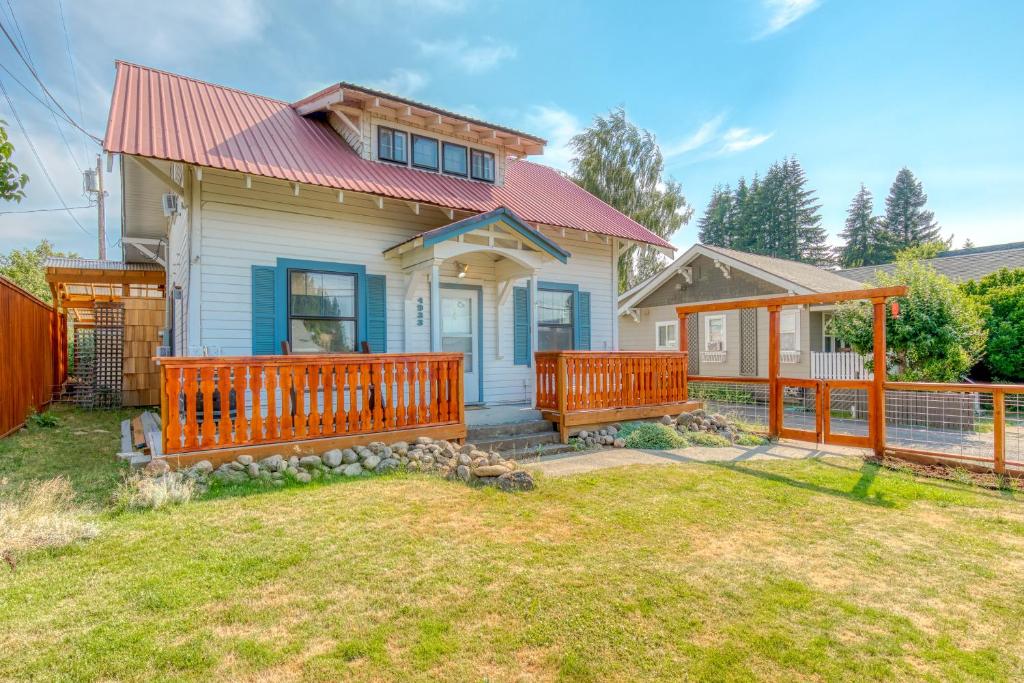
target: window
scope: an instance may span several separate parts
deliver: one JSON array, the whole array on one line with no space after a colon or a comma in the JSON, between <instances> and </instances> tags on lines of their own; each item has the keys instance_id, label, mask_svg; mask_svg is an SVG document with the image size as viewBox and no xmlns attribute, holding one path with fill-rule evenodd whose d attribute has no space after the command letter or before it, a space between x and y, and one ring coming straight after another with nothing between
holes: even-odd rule
<instances>
[{"instance_id":1,"label":"window","mask_svg":"<svg viewBox=\"0 0 1024 683\"><path fill-rule=\"evenodd\" d=\"M780 350L785 351L799 351L799 323L800 309L789 309L780 312L780 335L781 339Z\"/></svg>"},{"instance_id":2,"label":"window","mask_svg":"<svg viewBox=\"0 0 1024 683\"><path fill-rule=\"evenodd\" d=\"M443 145L443 171L448 174L463 176L467 176L467 147L446 142Z\"/></svg>"},{"instance_id":3,"label":"window","mask_svg":"<svg viewBox=\"0 0 1024 683\"><path fill-rule=\"evenodd\" d=\"M663 351L674 351L678 350L678 323L675 321L667 322L656 322L656 350Z\"/></svg>"},{"instance_id":4,"label":"window","mask_svg":"<svg viewBox=\"0 0 1024 683\"><path fill-rule=\"evenodd\" d=\"M403 164L407 163L406 133L388 128L382 127L378 127L378 157L382 160Z\"/></svg>"},{"instance_id":5,"label":"window","mask_svg":"<svg viewBox=\"0 0 1024 683\"><path fill-rule=\"evenodd\" d=\"M574 348L573 340L574 334L573 325L574 295L573 291L551 290L538 290L537 314L538 342L537 349L541 351L570 350Z\"/></svg>"},{"instance_id":6,"label":"window","mask_svg":"<svg viewBox=\"0 0 1024 683\"><path fill-rule=\"evenodd\" d=\"M412 165L419 168L438 171L438 141L434 139L412 134Z\"/></svg>"},{"instance_id":7,"label":"window","mask_svg":"<svg viewBox=\"0 0 1024 683\"><path fill-rule=\"evenodd\" d=\"M725 315L712 315L705 317L705 336L704 343L705 351L715 351L722 352L726 351L726 319Z\"/></svg>"},{"instance_id":8,"label":"window","mask_svg":"<svg viewBox=\"0 0 1024 683\"><path fill-rule=\"evenodd\" d=\"M292 351L296 353L334 353L355 352L357 348L357 275L350 273L288 270L288 332Z\"/></svg>"},{"instance_id":9,"label":"window","mask_svg":"<svg viewBox=\"0 0 1024 683\"><path fill-rule=\"evenodd\" d=\"M494 155L490 153L477 150L471 150L471 178L490 182L494 182Z\"/></svg>"}]
</instances>

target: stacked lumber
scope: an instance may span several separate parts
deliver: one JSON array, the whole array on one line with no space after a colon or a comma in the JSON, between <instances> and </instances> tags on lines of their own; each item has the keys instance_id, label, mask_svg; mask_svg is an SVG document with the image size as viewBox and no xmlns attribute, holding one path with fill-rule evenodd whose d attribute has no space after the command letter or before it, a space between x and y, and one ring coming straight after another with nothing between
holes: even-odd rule
<instances>
[{"instance_id":1,"label":"stacked lumber","mask_svg":"<svg viewBox=\"0 0 1024 683\"><path fill-rule=\"evenodd\" d=\"M149 456L140 459L145 462L150 456L162 456L160 420L155 413L147 411L133 418L122 421L121 426L121 445L120 456L126 459L136 456Z\"/></svg>"},{"instance_id":2,"label":"stacked lumber","mask_svg":"<svg viewBox=\"0 0 1024 683\"><path fill-rule=\"evenodd\" d=\"M161 343L160 332L165 323L165 301L161 298L135 298L127 297L122 300L124 305L124 340L123 363L122 404L127 407L156 405L160 403L159 391L160 379L159 370L153 360Z\"/></svg>"}]
</instances>

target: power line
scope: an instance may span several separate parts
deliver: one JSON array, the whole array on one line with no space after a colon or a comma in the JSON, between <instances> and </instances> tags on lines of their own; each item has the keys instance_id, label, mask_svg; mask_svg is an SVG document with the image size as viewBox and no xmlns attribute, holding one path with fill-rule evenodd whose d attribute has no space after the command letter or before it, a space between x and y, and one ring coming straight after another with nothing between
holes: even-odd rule
<instances>
[{"instance_id":1,"label":"power line","mask_svg":"<svg viewBox=\"0 0 1024 683\"><path fill-rule=\"evenodd\" d=\"M99 144L103 141L100 138L90 133L74 120L55 97L48 89L29 59L27 58L2 22L0 22L0 30L4 35L13 48L15 52L21 59L44 93L53 103L68 121L79 130L87 135Z\"/></svg>"},{"instance_id":2,"label":"power line","mask_svg":"<svg viewBox=\"0 0 1024 683\"><path fill-rule=\"evenodd\" d=\"M36 94L15 75L7 66L0 62L0 67L13 81L24 89L26 93L38 102L42 106L48 110L52 115L61 117L61 120L64 120L63 115L53 109L51 105L46 101L42 99ZM68 121L69 124L74 122Z\"/></svg>"},{"instance_id":3,"label":"power line","mask_svg":"<svg viewBox=\"0 0 1024 683\"><path fill-rule=\"evenodd\" d=\"M17 214L27 214L45 212L76 210L89 209L94 208L94 205L90 204L90 205L70 207L60 207L37 209L6 211L0 211L0 215Z\"/></svg>"},{"instance_id":4,"label":"power line","mask_svg":"<svg viewBox=\"0 0 1024 683\"><path fill-rule=\"evenodd\" d=\"M62 0L57 0L58 8L65 39L65 44L77 101L79 112L79 120L85 120L80 93L79 82L77 76L77 70L75 65L69 32L65 19L63 4ZM88 153L87 147L83 144L83 153Z\"/></svg>"},{"instance_id":5,"label":"power line","mask_svg":"<svg viewBox=\"0 0 1024 683\"><path fill-rule=\"evenodd\" d=\"M10 108L20 129L25 137L30 149L46 179L51 188L57 197L59 202L67 213L78 227L87 235L92 235L78 220L67 205L56 186L34 144L26 129L1 78L0 81L0 93L2 93Z\"/></svg>"}]
</instances>

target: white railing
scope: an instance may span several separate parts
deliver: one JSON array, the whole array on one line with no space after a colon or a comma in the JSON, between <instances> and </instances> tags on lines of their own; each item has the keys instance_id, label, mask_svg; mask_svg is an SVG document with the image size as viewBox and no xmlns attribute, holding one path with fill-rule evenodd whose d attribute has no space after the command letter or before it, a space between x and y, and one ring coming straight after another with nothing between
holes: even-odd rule
<instances>
[{"instance_id":1,"label":"white railing","mask_svg":"<svg viewBox=\"0 0 1024 683\"><path fill-rule=\"evenodd\" d=\"M780 350L780 362L784 364L798 364L801 359L801 352L798 350Z\"/></svg>"},{"instance_id":2,"label":"white railing","mask_svg":"<svg viewBox=\"0 0 1024 683\"><path fill-rule=\"evenodd\" d=\"M864 366L869 357L851 352L811 352L811 379L841 379L864 380L871 379L874 375Z\"/></svg>"},{"instance_id":3,"label":"white railing","mask_svg":"<svg viewBox=\"0 0 1024 683\"><path fill-rule=\"evenodd\" d=\"M700 361L703 363L724 363L726 360L726 351L700 351Z\"/></svg>"}]
</instances>

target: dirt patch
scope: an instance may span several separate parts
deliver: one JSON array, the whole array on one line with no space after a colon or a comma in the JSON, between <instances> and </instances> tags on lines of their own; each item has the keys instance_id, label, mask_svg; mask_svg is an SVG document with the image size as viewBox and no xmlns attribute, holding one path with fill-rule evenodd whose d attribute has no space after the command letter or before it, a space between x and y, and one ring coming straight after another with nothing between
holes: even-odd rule
<instances>
[{"instance_id":1,"label":"dirt patch","mask_svg":"<svg viewBox=\"0 0 1024 683\"><path fill-rule=\"evenodd\" d=\"M1007 490L1024 491L1024 476L1007 474L1000 475L993 472L988 473L974 472L964 468L941 464L922 464L912 462L891 456L884 456L880 458L865 458L869 462L873 462L894 471L910 471L916 475L974 485L983 488L995 490Z\"/></svg>"}]
</instances>

